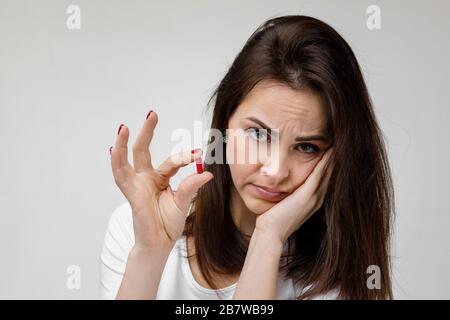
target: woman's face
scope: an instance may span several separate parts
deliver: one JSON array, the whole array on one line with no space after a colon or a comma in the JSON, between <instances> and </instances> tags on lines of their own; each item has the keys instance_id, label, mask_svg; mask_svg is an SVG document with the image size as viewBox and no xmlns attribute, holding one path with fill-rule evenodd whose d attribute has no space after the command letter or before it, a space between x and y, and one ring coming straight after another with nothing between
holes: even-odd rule
<instances>
[{"instance_id":1,"label":"woman's face","mask_svg":"<svg viewBox=\"0 0 450 320\"><path fill-rule=\"evenodd\" d=\"M235 189L249 210L256 214L262 214L303 184L329 145L329 139L326 134L326 113L317 95L311 91L299 90L294 90L287 86L273 81L261 81L253 88L231 116L228 125L227 162L229 166ZM282 191L282 193L268 193L261 190L257 186L269 189ZM276 131L264 131L265 127L278 130L278 139L275 139Z\"/></svg>"}]
</instances>

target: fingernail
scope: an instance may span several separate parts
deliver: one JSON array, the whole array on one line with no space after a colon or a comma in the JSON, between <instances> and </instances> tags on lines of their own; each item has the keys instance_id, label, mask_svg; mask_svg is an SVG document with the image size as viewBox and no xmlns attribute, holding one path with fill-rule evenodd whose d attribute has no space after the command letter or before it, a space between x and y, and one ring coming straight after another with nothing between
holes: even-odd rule
<instances>
[{"instance_id":1,"label":"fingernail","mask_svg":"<svg viewBox=\"0 0 450 320\"><path fill-rule=\"evenodd\" d=\"M120 131L124 125L125 124L121 124L118 130L118 133L117 133L119 136Z\"/></svg>"},{"instance_id":2,"label":"fingernail","mask_svg":"<svg viewBox=\"0 0 450 320\"><path fill-rule=\"evenodd\" d=\"M198 148L196 149L192 149L191 152L193 154L197 153L201 151L202 150Z\"/></svg>"},{"instance_id":3,"label":"fingernail","mask_svg":"<svg viewBox=\"0 0 450 320\"><path fill-rule=\"evenodd\" d=\"M113 147L111 146L109 150L110 153L110 155Z\"/></svg>"},{"instance_id":4,"label":"fingernail","mask_svg":"<svg viewBox=\"0 0 450 320\"><path fill-rule=\"evenodd\" d=\"M146 121L150 115L153 111L154 110L150 110L147 115L146 117Z\"/></svg>"}]
</instances>

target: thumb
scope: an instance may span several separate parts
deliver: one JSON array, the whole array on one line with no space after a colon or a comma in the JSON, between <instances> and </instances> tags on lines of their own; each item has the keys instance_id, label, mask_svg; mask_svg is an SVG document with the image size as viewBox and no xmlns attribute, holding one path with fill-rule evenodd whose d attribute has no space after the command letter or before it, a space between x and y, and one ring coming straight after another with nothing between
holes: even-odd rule
<instances>
[{"instance_id":1,"label":"thumb","mask_svg":"<svg viewBox=\"0 0 450 320\"><path fill-rule=\"evenodd\" d=\"M187 214L188 208L189 210L190 203L194 195L198 190L202 186L214 178L213 174L209 171L205 171L200 174L194 173L188 176L180 182L179 186L174 194L174 200L176 204L181 210Z\"/></svg>"}]
</instances>

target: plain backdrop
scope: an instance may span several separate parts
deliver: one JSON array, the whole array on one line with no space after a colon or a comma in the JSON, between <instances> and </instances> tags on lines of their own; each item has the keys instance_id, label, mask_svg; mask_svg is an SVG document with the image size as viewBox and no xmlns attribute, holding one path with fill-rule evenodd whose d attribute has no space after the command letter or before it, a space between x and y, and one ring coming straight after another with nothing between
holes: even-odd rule
<instances>
[{"instance_id":1,"label":"plain backdrop","mask_svg":"<svg viewBox=\"0 0 450 320\"><path fill-rule=\"evenodd\" d=\"M99 287L99 255L107 222L113 210L126 201L114 182L110 165L109 148L115 140L118 127L122 122L130 128L130 142L134 140L150 108L158 111L159 121L151 148L154 164L158 165L169 156L176 142L171 141L172 132L181 128L194 132L194 121L202 121L205 131L209 124L209 115L205 110L207 100L237 54L256 27L270 17L288 14L310 15L329 23L345 38L353 49L362 67L380 125L385 135L395 184L397 213L393 252L395 297L401 299L425 298L450 299L449 183L449 112L450 1L348 1L284 1L182 1L58 0L50 1L0 0L0 134L1 140L0 173L0 299L97 299ZM68 5L78 5L81 10L81 30L69 30L66 25ZM366 25L368 5L378 5L381 10L381 30L369 30ZM73 291L67 287L67 268L74 265L81 269L81 288ZM195 170L195 166L187 166L172 180L175 187L183 177Z\"/></svg>"}]
</instances>

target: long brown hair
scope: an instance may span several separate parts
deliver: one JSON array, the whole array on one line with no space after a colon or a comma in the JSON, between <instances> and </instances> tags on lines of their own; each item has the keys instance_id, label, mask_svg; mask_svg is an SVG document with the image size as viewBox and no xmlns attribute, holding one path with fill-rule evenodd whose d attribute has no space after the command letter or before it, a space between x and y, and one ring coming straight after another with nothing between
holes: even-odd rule
<instances>
[{"instance_id":1,"label":"long brown hair","mask_svg":"<svg viewBox=\"0 0 450 320\"><path fill-rule=\"evenodd\" d=\"M287 263L279 265L293 281L305 289L297 299L305 299L337 288L341 299L393 299L391 284L391 267L390 252L391 226L394 213L394 195L390 170L382 134L375 117L370 97L358 62L348 43L330 26L320 20L307 16L291 15L273 18L266 21L252 34L213 93L208 103L215 101L211 126L225 133L230 116L253 87L261 80L276 80L296 90L308 88L318 94L326 108L334 147L334 168L325 200L321 208L288 238L289 252ZM223 164L205 164L205 169L214 174L214 179L201 188L193 200L191 213L188 217L183 236L193 236L198 264L204 278L212 288L218 288L213 280L213 274L239 274L243 267L248 247L249 239L239 231L233 221L230 210L230 198L233 181L223 153ZM380 289L367 287L368 268L376 264L381 272ZM210 137L207 153L214 154L218 142Z\"/></svg>"}]
</instances>

